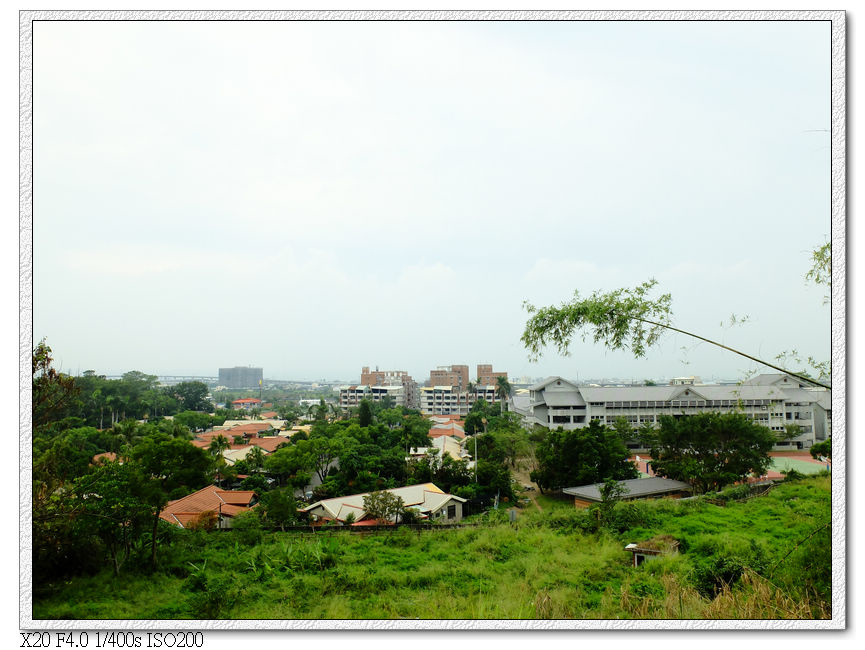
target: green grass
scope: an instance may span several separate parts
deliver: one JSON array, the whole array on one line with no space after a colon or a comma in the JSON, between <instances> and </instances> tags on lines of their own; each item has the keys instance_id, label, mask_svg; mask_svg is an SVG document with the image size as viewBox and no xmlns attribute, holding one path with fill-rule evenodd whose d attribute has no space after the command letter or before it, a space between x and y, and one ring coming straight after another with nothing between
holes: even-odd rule
<instances>
[{"instance_id":1,"label":"green grass","mask_svg":"<svg viewBox=\"0 0 865 650\"><path fill-rule=\"evenodd\" d=\"M110 572L34 587L34 619L119 619L200 618L254 619L543 618L811 618L829 615L829 535L827 529L797 547L801 540L828 520L830 509L829 478L820 476L780 485L767 495L725 505L667 500L617 505L613 531L584 532L587 514L547 495L538 495L543 513L531 506L524 509L516 524L415 533L402 529L376 535L267 533L258 545L239 545L233 533L183 535L162 553L162 569L154 575L130 571L115 579ZM684 552L634 568L623 545L647 539L656 534L670 534L681 541ZM737 578L732 588L725 588L724 576Z\"/></svg>"}]
</instances>

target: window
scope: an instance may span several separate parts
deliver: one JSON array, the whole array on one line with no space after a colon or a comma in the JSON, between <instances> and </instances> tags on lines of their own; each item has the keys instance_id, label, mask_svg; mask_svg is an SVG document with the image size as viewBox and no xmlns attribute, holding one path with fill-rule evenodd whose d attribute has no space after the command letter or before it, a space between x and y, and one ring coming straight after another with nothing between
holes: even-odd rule
<instances>
[{"instance_id":1,"label":"window","mask_svg":"<svg viewBox=\"0 0 865 650\"><path fill-rule=\"evenodd\" d=\"M456 506L454 505L449 505L447 509L447 518L450 519L454 519L456 516Z\"/></svg>"}]
</instances>

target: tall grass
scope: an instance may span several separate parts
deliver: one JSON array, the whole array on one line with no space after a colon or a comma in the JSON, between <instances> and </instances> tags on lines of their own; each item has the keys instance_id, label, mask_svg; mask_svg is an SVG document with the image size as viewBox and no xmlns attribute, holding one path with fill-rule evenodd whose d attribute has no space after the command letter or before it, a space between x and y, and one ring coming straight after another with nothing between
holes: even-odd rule
<instances>
[{"instance_id":1,"label":"tall grass","mask_svg":"<svg viewBox=\"0 0 865 650\"><path fill-rule=\"evenodd\" d=\"M829 531L818 528L829 519L829 479L818 477L781 485L765 496L741 502L655 502L619 504L608 527L599 530L591 514L558 504L541 512L531 505L515 523L417 533L402 529L372 535L266 533L258 543L244 544L232 533L181 535L170 547L157 574L128 572L115 579L107 572L36 589L33 618L211 618L482 619L510 618L661 619L714 618L825 618L831 615ZM635 569L625 545L659 534L671 535L681 542L681 554L647 562Z\"/></svg>"}]
</instances>

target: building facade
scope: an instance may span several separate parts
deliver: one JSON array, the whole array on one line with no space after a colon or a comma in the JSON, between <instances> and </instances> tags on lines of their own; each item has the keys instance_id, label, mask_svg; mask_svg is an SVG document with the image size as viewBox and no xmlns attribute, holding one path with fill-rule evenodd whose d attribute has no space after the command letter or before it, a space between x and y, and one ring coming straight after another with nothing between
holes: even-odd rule
<instances>
[{"instance_id":1,"label":"building facade","mask_svg":"<svg viewBox=\"0 0 865 650\"><path fill-rule=\"evenodd\" d=\"M228 388L257 388L263 380L263 369L250 367L236 367L232 368L219 368L219 374L218 381L219 385Z\"/></svg>"},{"instance_id":2,"label":"building facade","mask_svg":"<svg viewBox=\"0 0 865 650\"><path fill-rule=\"evenodd\" d=\"M346 409L359 406L360 402L365 399L374 403L380 403L390 396L393 406L408 406L406 401L407 395L403 385L391 386L379 386L357 385L340 388L339 404L341 408Z\"/></svg>"},{"instance_id":3,"label":"building facade","mask_svg":"<svg viewBox=\"0 0 865 650\"><path fill-rule=\"evenodd\" d=\"M451 365L447 366L440 366L430 372L429 386L447 386L454 387L461 391L466 390L470 381L469 376L469 367L466 365Z\"/></svg>"},{"instance_id":4,"label":"building facade","mask_svg":"<svg viewBox=\"0 0 865 650\"><path fill-rule=\"evenodd\" d=\"M463 416L467 415L475 401L482 399L492 404L497 404L496 386L476 386L473 391L459 390L456 386L446 385L435 385L420 388L420 411L427 415L448 415L453 414Z\"/></svg>"},{"instance_id":5,"label":"building facade","mask_svg":"<svg viewBox=\"0 0 865 650\"><path fill-rule=\"evenodd\" d=\"M581 386L560 377L551 377L531 387L527 399L514 404L514 409L524 417L524 424L571 430L587 426L593 419L611 427L618 418L624 417L636 429L647 424L657 426L660 415L678 417L706 412L742 412L756 423L766 427L780 437L776 449L805 449L831 435L831 391L809 386L788 375L777 374L760 376L740 385L688 385L619 387ZM785 433L793 431L791 425L797 425L798 436L783 437ZM636 439L628 443L629 448L636 450L642 448Z\"/></svg>"},{"instance_id":6,"label":"building facade","mask_svg":"<svg viewBox=\"0 0 865 650\"><path fill-rule=\"evenodd\" d=\"M400 405L410 408L418 409L418 385L406 371L381 371L377 368L371 372L369 367L363 367L361 373L360 386L382 387L383 386L402 386L405 394L404 403Z\"/></svg>"},{"instance_id":7,"label":"building facade","mask_svg":"<svg viewBox=\"0 0 865 650\"><path fill-rule=\"evenodd\" d=\"M478 384L488 386L497 386L497 377L502 377L507 380L508 378L508 373L503 371L494 371L491 364L477 364L477 374L476 376Z\"/></svg>"}]
</instances>

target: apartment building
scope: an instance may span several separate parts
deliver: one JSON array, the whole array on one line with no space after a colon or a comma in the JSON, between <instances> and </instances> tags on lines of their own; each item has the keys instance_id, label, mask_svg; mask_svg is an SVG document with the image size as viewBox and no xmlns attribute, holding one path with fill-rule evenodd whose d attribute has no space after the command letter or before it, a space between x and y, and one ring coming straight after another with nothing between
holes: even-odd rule
<instances>
[{"instance_id":1,"label":"apartment building","mask_svg":"<svg viewBox=\"0 0 865 650\"><path fill-rule=\"evenodd\" d=\"M446 386L455 387L459 390L465 390L470 382L469 373L469 367L466 365L451 365L447 366L438 366L435 370L431 370L429 384L430 387Z\"/></svg>"},{"instance_id":2,"label":"apartment building","mask_svg":"<svg viewBox=\"0 0 865 650\"><path fill-rule=\"evenodd\" d=\"M775 449L804 449L831 436L831 392L808 385L786 374L760 375L740 385L689 385L613 387L605 386L582 386L561 377L551 377L531 387L527 398L514 399L514 410L523 415L525 424L570 430L587 426L594 419L611 427L617 418L625 417L635 430L644 424L657 425L660 415L678 417L710 411L722 412L741 412L756 422L779 434L787 431L787 425L799 425L800 436L780 440ZM635 439L627 445L633 449L640 449L639 443Z\"/></svg>"},{"instance_id":3,"label":"apartment building","mask_svg":"<svg viewBox=\"0 0 865 650\"><path fill-rule=\"evenodd\" d=\"M402 386L405 393L405 403L401 405L411 408L418 408L418 385L406 371L396 371L392 370L380 371L377 366L374 371L370 371L370 367L363 367L361 373L361 378L359 386L369 386L373 387L392 386Z\"/></svg>"},{"instance_id":4,"label":"apartment building","mask_svg":"<svg viewBox=\"0 0 865 650\"><path fill-rule=\"evenodd\" d=\"M491 364L477 364L477 384L484 385L497 386L497 377L502 377L507 380L508 376L507 372L501 371L493 371L493 368Z\"/></svg>"},{"instance_id":5,"label":"apartment building","mask_svg":"<svg viewBox=\"0 0 865 650\"><path fill-rule=\"evenodd\" d=\"M237 389L244 388L257 388L263 380L263 369L254 367L235 367L231 368L218 368L218 384L227 388Z\"/></svg>"},{"instance_id":6,"label":"apartment building","mask_svg":"<svg viewBox=\"0 0 865 650\"><path fill-rule=\"evenodd\" d=\"M493 404L497 403L496 387L491 385L487 386L477 386L471 391L459 390L456 386L448 385L435 385L420 388L420 410L427 415L448 415L453 414L464 416L468 414L472 406L479 398Z\"/></svg>"},{"instance_id":7,"label":"apartment building","mask_svg":"<svg viewBox=\"0 0 865 650\"><path fill-rule=\"evenodd\" d=\"M407 406L406 399L408 395L403 385L382 386L356 385L344 387L340 389L339 400L339 406L344 409L355 407L359 406L360 402L365 399L374 403L380 403L387 397L391 397L393 406Z\"/></svg>"}]
</instances>

